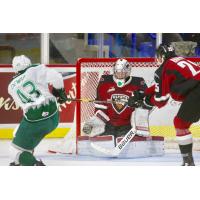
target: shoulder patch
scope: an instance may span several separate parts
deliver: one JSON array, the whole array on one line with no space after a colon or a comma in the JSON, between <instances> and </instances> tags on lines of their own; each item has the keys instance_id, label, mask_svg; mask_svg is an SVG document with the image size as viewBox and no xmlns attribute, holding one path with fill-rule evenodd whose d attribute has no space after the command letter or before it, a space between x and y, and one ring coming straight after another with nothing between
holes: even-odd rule
<instances>
[{"instance_id":1,"label":"shoulder patch","mask_svg":"<svg viewBox=\"0 0 200 200\"><path fill-rule=\"evenodd\" d=\"M102 75L100 79L100 81L107 82L113 82L113 75Z\"/></svg>"},{"instance_id":2,"label":"shoulder patch","mask_svg":"<svg viewBox=\"0 0 200 200\"><path fill-rule=\"evenodd\" d=\"M146 85L145 80L141 77L133 77L131 83L132 84L137 86L141 86Z\"/></svg>"}]
</instances>

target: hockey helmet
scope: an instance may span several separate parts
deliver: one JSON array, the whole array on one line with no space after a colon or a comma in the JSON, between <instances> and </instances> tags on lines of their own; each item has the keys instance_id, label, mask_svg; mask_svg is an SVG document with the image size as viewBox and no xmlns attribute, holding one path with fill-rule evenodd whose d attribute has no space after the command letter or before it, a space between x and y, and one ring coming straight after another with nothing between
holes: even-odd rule
<instances>
[{"instance_id":1,"label":"hockey helmet","mask_svg":"<svg viewBox=\"0 0 200 200\"><path fill-rule=\"evenodd\" d=\"M31 64L31 60L27 57L25 55L21 55L19 56L15 56L12 61L12 65L15 72L18 73L18 72L23 70L30 66Z\"/></svg>"},{"instance_id":2,"label":"hockey helmet","mask_svg":"<svg viewBox=\"0 0 200 200\"><path fill-rule=\"evenodd\" d=\"M175 57L176 56L174 47L171 45L165 45L161 44L161 46L160 44L156 51L156 55L157 61L161 64L166 60L172 57Z\"/></svg>"},{"instance_id":3,"label":"hockey helmet","mask_svg":"<svg viewBox=\"0 0 200 200\"><path fill-rule=\"evenodd\" d=\"M129 75L130 77L131 71L131 67L128 61L125 59L120 58L120 59L117 60L113 67L113 71L114 77L115 82L117 82L117 85L122 87L124 85L125 81L125 80Z\"/></svg>"}]
</instances>

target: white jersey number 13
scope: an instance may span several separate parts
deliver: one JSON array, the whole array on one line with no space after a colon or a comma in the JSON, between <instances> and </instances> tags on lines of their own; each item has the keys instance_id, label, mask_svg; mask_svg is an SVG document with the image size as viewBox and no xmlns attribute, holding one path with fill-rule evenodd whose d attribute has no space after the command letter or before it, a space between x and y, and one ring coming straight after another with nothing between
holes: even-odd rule
<instances>
[{"instance_id":1,"label":"white jersey number 13","mask_svg":"<svg viewBox=\"0 0 200 200\"><path fill-rule=\"evenodd\" d=\"M36 87L33 82L29 81L28 81L24 83L23 86L23 90L18 89L17 92L18 95L20 99L23 103L34 102L34 98L38 98L41 94L41 92L37 89L36 88ZM24 92L28 90L29 87L29 92L27 93L28 92Z\"/></svg>"}]
</instances>

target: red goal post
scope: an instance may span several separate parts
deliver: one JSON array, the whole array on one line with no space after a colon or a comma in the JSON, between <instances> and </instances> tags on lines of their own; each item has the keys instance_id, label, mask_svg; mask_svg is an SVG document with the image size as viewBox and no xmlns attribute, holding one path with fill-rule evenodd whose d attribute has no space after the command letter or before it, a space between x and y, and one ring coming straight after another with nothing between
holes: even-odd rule
<instances>
[{"instance_id":1,"label":"red goal post","mask_svg":"<svg viewBox=\"0 0 200 200\"><path fill-rule=\"evenodd\" d=\"M76 73L76 78L77 98L80 99L86 98L87 99L95 99L97 86L101 75L106 74L111 74L113 65L118 58L81 58L77 60L76 68L77 72ZM154 72L158 66L154 58L126 58L132 67L133 68L132 73L133 76L140 76L144 78L148 86L152 84L153 76ZM77 102L76 115L76 130L77 136L81 135L81 128L85 121L94 114L94 103L85 103ZM175 133L171 133L173 128L171 125L171 128L163 126L164 133L169 134L173 135ZM190 60L198 64L200 63L200 58L187 58ZM155 135L159 133L155 133L157 131L159 132L159 128L155 128L154 132Z\"/></svg>"}]
</instances>

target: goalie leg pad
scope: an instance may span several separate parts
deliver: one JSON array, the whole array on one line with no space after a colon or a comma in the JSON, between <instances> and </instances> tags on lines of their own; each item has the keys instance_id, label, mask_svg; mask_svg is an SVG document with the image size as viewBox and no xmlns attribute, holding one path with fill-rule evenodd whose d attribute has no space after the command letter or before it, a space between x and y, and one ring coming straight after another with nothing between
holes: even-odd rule
<instances>
[{"instance_id":1,"label":"goalie leg pad","mask_svg":"<svg viewBox=\"0 0 200 200\"><path fill-rule=\"evenodd\" d=\"M111 135L108 135L104 136L97 136L93 137L83 136L79 136L78 141L78 154L80 155L93 156L102 157L106 157L108 156L94 149L91 144L94 143L97 145L99 145L105 148L111 149L115 147L114 138L115 137Z\"/></svg>"},{"instance_id":2,"label":"goalie leg pad","mask_svg":"<svg viewBox=\"0 0 200 200\"><path fill-rule=\"evenodd\" d=\"M119 155L120 158L133 158L157 156L163 156L164 154L164 138L159 136L153 136L150 138L135 136L123 150ZM116 139L117 143L123 138L118 138Z\"/></svg>"},{"instance_id":3,"label":"goalie leg pad","mask_svg":"<svg viewBox=\"0 0 200 200\"><path fill-rule=\"evenodd\" d=\"M142 108L137 108L133 113L132 111L131 119L131 123L132 127L134 127L135 128L137 132L136 134L139 136L148 137L150 136L149 123L149 110L141 109Z\"/></svg>"}]
</instances>

